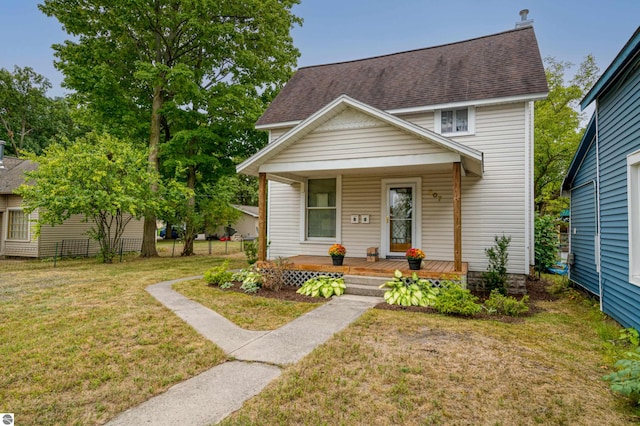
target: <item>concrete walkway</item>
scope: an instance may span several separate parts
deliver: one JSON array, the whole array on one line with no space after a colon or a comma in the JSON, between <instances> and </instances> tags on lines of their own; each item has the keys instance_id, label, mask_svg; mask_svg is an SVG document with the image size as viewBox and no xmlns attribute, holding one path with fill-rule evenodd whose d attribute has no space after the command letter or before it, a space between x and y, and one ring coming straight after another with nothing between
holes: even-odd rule
<instances>
[{"instance_id":1,"label":"concrete walkway","mask_svg":"<svg viewBox=\"0 0 640 426\"><path fill-rule=\"evenodd\" d=\"M346 327L368 309L380 302L382 298L342 295L274 331L251 331L242 329L220 315L172 290L171 286L176 282L201 278L197 276L163 282L147 287L147 291L205 337L220 347L228 354L238 360L222 364L172 387L164 393L122 413L107 424L111 426L130 425L208 425L216 423L241 407L244 401L258 394L269 383L281 374L280 366L296 363L311 352L315 347L327 341L332 335Z\"/></svg>"}]
</instances>

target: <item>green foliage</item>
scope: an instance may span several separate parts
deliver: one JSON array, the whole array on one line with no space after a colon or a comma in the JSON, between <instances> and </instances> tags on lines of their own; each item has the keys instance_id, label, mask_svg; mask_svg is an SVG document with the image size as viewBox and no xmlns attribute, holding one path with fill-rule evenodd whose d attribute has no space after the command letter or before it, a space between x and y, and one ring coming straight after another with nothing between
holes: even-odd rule
<instances>
[{"instance_id":1,"label":"green foliage","mask_svg":"<svg viewBox=\"0 0 640 426\"><path fill-rule=\"evenodd\" d=\"M619 338L621 340L628 342L634 346L636 346L640 345L640 334L637 329L631 328L625 328L620 331Z\"/></svg>"},{"instance_id":2,"label":"green foliage","mask_svg":"<svg viewBox=\"0 0 640 426\"><path fill-rule=\"evenodd\" d=\"M568 200L560 197L560 186L584 131L580 126L581 115L577 110L578 103L597 80L599 71L593 56L589 55L585 59L571 80L565 84L565 75L573 65L568 62L558 61L553 58L546 58L546 73L549 90L548 98L535 102L534 127L534 194L537 211L542 214L559 214L561 210L568 208Z\"/></svg>"},{"instance_id":3,"label":"green foliage","mask_svg":"<svg viewBox=\"0 0 640 426\"><path fill-rule=\"evenodd\" d=\"M259 237L252 241L248 241L244 243L246 259L249 264L252 265L257 262L258 258ZM268 240L267 244L267 248L269 247L270 243Z\"/></svg>"},{"instance_id":4,"label":"green foliage","mask_svg":"<svg viewBox=\"0 0 640 426\"><path fill-rule=\"evenodd\" d=\"M212 268L208 270L204 273L204 278L205 282L209 285L216 285L222 288L229 288L234 280L234 274L228 270L228 261L225 261L224 263L218 266Z\"/></svg>"},{"instance_id":5,"label":"green foliage","mask_svg":"<svg viewBox=\"0 0 640 426\"><path fill-rule=\"evenodd\" d=\"M385 301L389 304L395 304L403 306L432 306L438 294L439 289L432 286L428 280L424 279L419 279L418 275L414 272L410 278L404 278L400 270L395 270L393 279L382 284L380 288L389 287L384 296Z\"/></svg>"},{"instance_id":6,"label":"green foliage","mask_svg":"<svg viewBox=\"0 0 640 426\"><path fill-rule=\"evenodd\" d=\"M155 174L149 171L145 151L134 148L130 143L115 138L107 134L90 133L65 146L57 143L49 145L42 156L27 155L28 160L38 163L38 168L26 173L26 183L15 192L23 197L26 211L30 212L39 209L36 233L43 224L60 225L74 214L82 214L95 225L88 235L99 242L103 261L109 264L117 253L125 228L132 218L140 218L145 211L159 211L164 201L150 191L150 186L157 181Z\"/></svg>"},{"instance_id":7,"label":"green foliage","mask_svg":"<svg viewBox=\"0 0 640 426\"><path fill-rule=\"evenodd\" d=\"M439 293L433 305L434 309L441 313L467 316L471 316L480 312L483 307L477 303L478 298L472 294L468 289L464 289L458 284L448 281L442 281Z\"/></svg>"},{"instance_id":8,"label":"green foliage","mask_svg":"<svg viewBox=\"0 0 640 426\"><path fill-rule=\"evenodd\" d=\"M263 274L254 268L250 268L248 269L243 269L233 275L232 280L235 281L242 281L241 289L248 293L255 293L261 288L263 281Z\"/></svg>"},{"instance_id":9,"label":"green foliage","mask_svg":"<svg viewBox=\"0 0 640 426\"><path fill-rule=\"evenodd\" d=\"M557 254L558 236L555 227L555 219L551 216L541 216L536 213L535 220L535 229L534 233L535 243L535 267L539 275L557 262Z\"/></svg>"},{"instance_id":10,"label":"green foliage","mask_svg":"<svg viewBox=\"0 0 640 426\"><path fill-rule=\"evenodd\" d=\"M44 77L28 67L21 68L16 66L12 72L5 69L0 69L0 130L0 140L7 140L6 154L18 156L24 152L39 154L55 137L72 136L75 129L67 102L63 99L52 99L46 96L47 90L51 88L50 82Z\"/></svg>"},{"instance_id":11,"label":"green foliage","mask_svg":"<svg viewBox=\"0 0 640 426\"><path fill-rule=\"evenodd\" d=\"M307 280L297 291L297 293L313 297L317 297L322 296L326 298L329 298L335 294L335 295L339 296L343 294L346 287L342 278L333 278L323 275Z\"/></svg>"},{"instance_id":12,"label":"green foliage","mask_svg":"<svg viewBox=\"0 0 640 426\"><path fill-rule=\"evenodd\" d=\"M508 254L508 247L512 238L503 236L502 237L494 236L495 246L484 250L488 260L488 264L487 271L482 274L483 281L486 289L491 291L494 289L498 289L502 294L506 294Z\"/></svg>"},{"instance_id":13,"label":"green foliage","mask_svg":"<svg viewBox=\"0 0 640 426\"><path fill-rule=\"evenodd\" d=\"M58 66L65 75L64 85L74 91L74 98L89 109L86 117L102 128L131 139L148 141L150 165L168 179L176 179L200 196L222 176L234 173L234 163L254 153L266 143L266 136L252 127L270 101L289 78L299 55L290 34L292 27L303 22L290 11L298 0L248 0L240 2L222 2L215 0L164 0L136 2L117 0L106 3L102 0L47 0L38 7L48 16L56 18L75 40L53 45ZM143 256L155 256L154 230L147 226L144 233ZM195 196L189 200L190 213L204 212ZM188 215L185 219L188 237L199 223ZM155 222L155 215L146 214L146 222ZM186 241L187 250L182 254L190 254L191 241Z\"/></svg>"},{"instance_id":14,"label":"green foliage","mask_svg":"<svg viewBox=\"0 0 640 426\"><path fill-rule=\"evenodd\" d=\"M513 297L503 295L496 289L491 291L489 299L485 301L484 306L488 312L517 317L529 311L528 303L529 297L525 294L520 301Z\"/></svg>"},{"instance_id":15,"label":"green foliage","mask_svg":"<svg viewBox=\"0 0 640 426\"><path fill-rule=\"evenodd\" d=\"M619 370L603 377L603 379L610 382L611 389L624 395L636 404L640 404L640 346L632 352L626 354L627 358L619 360L613 365Z\"/></svg>"}]
</instances>

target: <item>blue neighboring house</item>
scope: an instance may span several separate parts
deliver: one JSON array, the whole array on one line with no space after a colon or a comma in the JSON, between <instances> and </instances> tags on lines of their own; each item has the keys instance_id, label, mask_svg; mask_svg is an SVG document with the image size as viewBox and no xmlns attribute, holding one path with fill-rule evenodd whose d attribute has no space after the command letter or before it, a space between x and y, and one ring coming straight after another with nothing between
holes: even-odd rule
<instances>
[{"instance_id":1,"label":"blue neighboring house","mask_svg":"<svg viewBox=\"0 0 640 426\"><path fill-rule=\"evenodd\" d=\"M599 297L601 310L626 327L640 328L640 26L581 103L582 110L595 102L595 111L571 164L562 186L563 194L571 197L570 238L570 266L569 277L571 281Z\"/></svg>"}]
</instances>

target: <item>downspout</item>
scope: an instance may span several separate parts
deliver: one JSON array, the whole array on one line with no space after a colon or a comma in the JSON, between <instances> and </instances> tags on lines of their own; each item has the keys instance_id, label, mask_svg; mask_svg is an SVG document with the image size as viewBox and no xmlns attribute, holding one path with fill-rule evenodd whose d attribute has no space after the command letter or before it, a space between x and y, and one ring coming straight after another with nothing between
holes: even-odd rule
<instances>
[{"instance_id":1,"label":"downspout","mask_svg":"<svg viewBox=\"0 0 640 426\"><path fill-rule=\"evenodd\" d=\"M601 253L601 221L600 198L600 169L599 146L598 112L599 110L598 100L596 97L595 116L595 134L596 156L596 209L597 213L596 218L596 225L597 227L596 232L597 249L596 260L597 264L599 293L600 306L600 310L603 311L603 300L604 294L602 284Z\"/></svg>"}]
</instances>

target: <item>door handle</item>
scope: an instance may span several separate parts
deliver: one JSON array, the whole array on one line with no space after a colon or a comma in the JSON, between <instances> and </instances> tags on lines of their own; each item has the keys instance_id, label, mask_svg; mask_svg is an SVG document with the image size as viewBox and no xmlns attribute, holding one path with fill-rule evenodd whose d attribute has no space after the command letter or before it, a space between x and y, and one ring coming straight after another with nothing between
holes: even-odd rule
<instances>
[{"instance_id":1,"label":"door handle","mask_svg":"<svg viewBox=\"0 0 640 426\"><path fill-rule=\"evenodd\" d=\"M390 217L388 216L386 216L386 222L389 223L390 219Z\"/></svg>"}]
</instances>

